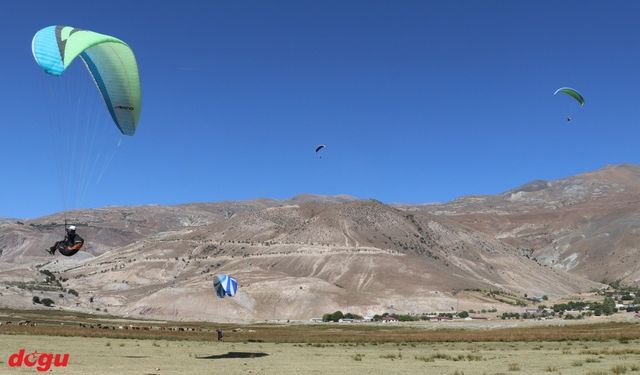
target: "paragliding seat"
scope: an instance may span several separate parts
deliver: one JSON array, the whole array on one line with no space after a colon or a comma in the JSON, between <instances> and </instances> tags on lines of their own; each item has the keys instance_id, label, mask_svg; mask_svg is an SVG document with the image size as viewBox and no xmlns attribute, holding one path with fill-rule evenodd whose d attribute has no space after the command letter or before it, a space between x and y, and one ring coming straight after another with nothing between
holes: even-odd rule
<instances>
[{"instance_id":1,"label":"paragliding seat","mask_svg":"<svg viewBox=\"0 0 640 375\"><path fill-rule=\"evenodd\" d=\"M62 243L57 244L57 249L60 253L61 254L65 256L72 256L76 254L83 246L83 242L74 245Z\"/></svg>"}]
</instances>

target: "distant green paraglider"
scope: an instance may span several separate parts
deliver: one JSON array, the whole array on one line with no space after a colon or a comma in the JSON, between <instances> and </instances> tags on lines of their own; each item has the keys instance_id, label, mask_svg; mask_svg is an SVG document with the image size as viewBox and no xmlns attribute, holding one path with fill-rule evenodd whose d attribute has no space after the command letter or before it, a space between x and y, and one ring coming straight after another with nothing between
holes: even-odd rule
<instances>
[{"instance_id":1,"label":"distant green paraglider","mask_svg":"<svg viewBox=\"0 0 640 375\"><path fill-rule=\"evenodd\" d=\"M554 96L558 94L559 93L563 93L570 96L576 100L580 105L582 107L584 104L584 97L576 90L572 88L566 87L561 87L555 91ZM572 121L572 117L567 115L566 119L567 123Z\"/></svg>"},{"instance_id":2,"label":"distant green paraglider","mask_svg":"<svg viewBox=\"0 0 640 375\"><path fill-rule=\"evenodd\" d=\"M563 93L568 95L574 98L580 105L581 106L583 106L585 102L584 97L576 90L572 88L566 87L561 87L555 91L554 95L556 95L559 93Z\"/></svg>"}]
</instances>

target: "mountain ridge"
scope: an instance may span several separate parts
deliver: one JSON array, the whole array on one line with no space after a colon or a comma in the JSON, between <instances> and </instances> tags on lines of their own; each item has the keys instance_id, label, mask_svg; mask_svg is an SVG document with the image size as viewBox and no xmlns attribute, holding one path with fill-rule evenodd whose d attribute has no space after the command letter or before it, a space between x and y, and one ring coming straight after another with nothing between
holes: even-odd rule
<instances>
[{"instance_id":1,"label":"mountain ridge","mask_svg":"<svg viewBox=\"0 0 640 375\"><path fill-rule=\"evenodd\" d=\"M307 319L332 310L342 310L367 315L388 311L407 313L451 310L458 290L502 290L513 295L540 294L562 297L602 287L599 282L614 276L635 283L640 277L634 241L640 234L640 168L632 166L609 166L596 171L551 181L536 180L493 196L464 197L445 203L426 205L394 205L342 195L326 197L307 193L283 200L261 199L246 201L190 203L178 205L113 206L54 214L32 220L0 222L0 283L6 284L0 307L29 307L32 293L17 285L40 285L43 271L52 272L65 290L74 289L80 297L55 298L58 307L83 311L108 310L111 314L178 320L255 321L277 319ZM80 224L79 231L87 239L86 250L71 258L49 256L42 250L61 237L64 216ZM240 291L236 297L219 302L212 296L211 283L215 273L230 273L239 279ZM487 308L500 302L476 295L466 298L468 308ZM618 243L611 257L604 249Z\"/></svg>"}]
</instances>

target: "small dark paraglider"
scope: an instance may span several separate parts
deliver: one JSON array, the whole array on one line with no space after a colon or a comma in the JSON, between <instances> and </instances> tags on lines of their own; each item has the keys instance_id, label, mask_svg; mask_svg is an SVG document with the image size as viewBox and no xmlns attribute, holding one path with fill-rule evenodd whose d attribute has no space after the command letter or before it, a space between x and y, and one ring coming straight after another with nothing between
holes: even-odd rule
<instances>
[{"instance_id":1,"label":"small dark paraglider","mask_svg":"<svg viewBox=\"0 0 640 375\"><path fill-rule=\"evenodd\" d=\"M322 155L318 153L326 147L324 144L320 144L316 146L315 151L316 154L319 155L320 158L322 158Z\"/></svg>"}]
</instances>

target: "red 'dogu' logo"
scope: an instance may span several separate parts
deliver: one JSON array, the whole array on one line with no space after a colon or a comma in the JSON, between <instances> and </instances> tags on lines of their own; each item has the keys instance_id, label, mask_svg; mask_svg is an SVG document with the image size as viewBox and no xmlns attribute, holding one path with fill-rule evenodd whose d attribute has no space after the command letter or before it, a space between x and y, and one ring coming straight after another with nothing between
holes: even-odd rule
<instances>
[{"instance_id":1,"label":"red 'dogu' logo","mask_svg":"<svg viewBox=\"0 0 640 375\"><path fill-rule=\"evenodd\" d=\"M25 355L25 349L23 348L16 353L9 355L8 364L11 367L20 367L24 366L31 367L37 366L35 370L42 372L48 371L52 365L55 367L66 367L69 359L69 353L62 354L46 353L42 353L35 351Z\"/></svg>"}]
</instances>

